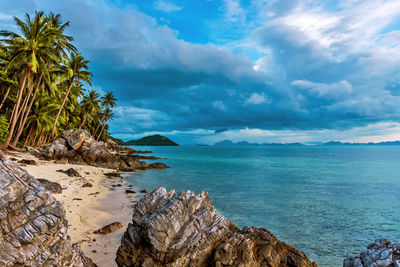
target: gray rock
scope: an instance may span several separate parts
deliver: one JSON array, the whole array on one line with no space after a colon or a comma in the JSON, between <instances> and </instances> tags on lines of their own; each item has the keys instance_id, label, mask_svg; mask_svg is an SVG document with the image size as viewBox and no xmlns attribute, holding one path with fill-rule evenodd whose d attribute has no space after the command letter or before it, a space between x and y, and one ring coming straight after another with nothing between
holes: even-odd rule
<instances>
[{"instance_id":1,"label":"gray rock","mask_svg":"<svg viewBox=\"0 0 400 267\"><path fill-rule=\"evenodd\" d=\"M255 227L239 229L235 224L224 217L213 207L211 199L205 191L197 195L189 191L176 194L174 190L167 192L164 188L160 188L147 194L138 202L134 206L132 221L129 225L121 241L121 245L118 250L116 261L119 266L167 266L172 267L189 266L193 267L220 266L256 266L285 267L294 266L305 267L318 266L310 261L305 254L282 242L265 229Z\"/></svg>"},{"instance_id":2,"label":"gray rock","mask_svg":"<svg viewBox=\"0 0 400 267\"><path fill-rule=\"evenodd\" d=\"M31 176L14 162L7 158L0 152L0 258L0 266L31 266L35 267L44 266L71 266L84 267L95 266L93 262L82 253L78 246L72 244L67 234L67 223L64 209L60 203L53 198L51 194L42 187L38 180Z\"/></svg>"},{"instance_id":3,"label":"gray rock","mask_svg":"<svg viewBox=\"0 0 400 267\"><path fill-rule=\"evenodd\" d=\"M359 254L348 258L344 260L343 265L345 267L378 267L395 266L400 263L398 261L400 258L400 244L397 243L393 244L388 239L382 238L376 240L373 244L368 245L367 249Z\"/></svg>"}]
</instances>

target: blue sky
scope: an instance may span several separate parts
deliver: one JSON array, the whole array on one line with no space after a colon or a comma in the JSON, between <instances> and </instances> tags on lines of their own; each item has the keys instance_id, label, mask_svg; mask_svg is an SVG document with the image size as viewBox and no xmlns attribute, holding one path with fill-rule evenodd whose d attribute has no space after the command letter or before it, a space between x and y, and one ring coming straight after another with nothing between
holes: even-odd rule
<instances>
[{"instance_id":1,"label":"blue sky","mask_svg":"<svg viewBox=\"0 0 400 267\"><path fill-rule=\"evenodd\" d=\"M329 1L271 0L207 0L185 1L161 0L116 0L112 1L92 0L0 0L0 28L13 29L12 16L22 17L24 13L39 10L61 13L64 19L71 22L70 32L75 38L75 44L91 62L90 66L94 76L94 87L100 91L113 91L118 99L117 116L111 124L112 135L126 140L153 133L161 133L182 144L211 143L226 139L256 142L304 142L338 140L363 142L400 139L400 1L362 0Z\"/></svg>"}]
</instances>

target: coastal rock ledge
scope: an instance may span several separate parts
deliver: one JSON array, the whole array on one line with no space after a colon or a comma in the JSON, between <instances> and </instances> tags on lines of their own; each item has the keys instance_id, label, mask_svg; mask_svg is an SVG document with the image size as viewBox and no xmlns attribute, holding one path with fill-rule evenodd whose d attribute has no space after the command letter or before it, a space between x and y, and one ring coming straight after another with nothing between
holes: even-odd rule
<instances>
[{"instance_id":1,"label":"coastal rock ledge","mask_svg":"<svg viewBox=\"0 0 400 267\"><path fill-rule=\"evenodd\" d=\"M318 265L310 261L304 253L278 240L275 236L265 229L252 227L245 227L241 230L232 222L228 220L213 207L211 199L206 191L197 195L189 191L176 194L174 190L167 192L165 188L160 188L144 196L134 207L132 222L128 227L122 239L121 244L117 252L116 262L120 267L131 266L167 266L172 267L189 266L193 267L220 266L247 266L292 267L296 266L303 267L314 267Z\"/></svg>"},{"instance_id":2,"label":"coastal rock ledge","mask_svg":"<svg viewBox=\"0 0 400 267\"><path fill-rule=\"evenodd\" d=\"M345 259L343 263L343 267L393 267L400 267L400 243L391 243L390 240L382 238L383 239L378 239L373 243L369 245L366 250L354 256Z\"/></svg>"},{"instance_id":3,"label":"coastal rock ledge","mask_svg":"<svg viewBox=\"0 0 400 267\"><path fill-rule=\"evenodd\" d=\"M77 245L73 245L67 235L67 223L64 209L38 181L15 163L9 159L0 151L0 266L65 266L88 267L95 266L91 260L84 255Z\"/></svg>"}]
</instances>

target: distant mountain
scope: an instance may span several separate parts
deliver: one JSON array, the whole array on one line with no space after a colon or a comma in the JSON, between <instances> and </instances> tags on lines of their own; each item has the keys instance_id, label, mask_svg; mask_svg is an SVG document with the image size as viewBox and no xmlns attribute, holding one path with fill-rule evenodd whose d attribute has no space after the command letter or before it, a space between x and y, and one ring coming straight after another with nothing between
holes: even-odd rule
<instances>
[{"instance_id":1,"label":"distant mountain","mask_svg":"<svg viewBox=\"0 0 400 267\"><path fill-rule=\"evenodd\" d=\"M125 146L126 144L126 142L120 139L116 138L110 136L110 139L116 143L121 146Z\"/></svg>"},{"instance_id":2,"label":"distant mountain","mask_svg":"<svg viewBox=\"0 0 400 267\"><path fill-rule=\"evenodd\" d=\"M230 140L223 140L225 141L221 141L214 144L214 146L234 146L235 144Z\"/></svg>"},{"instance_id":3,"label":"distant mountain","mask_svg":"<svg viewBox=\"0 0 400 267\"><path fill-rule=\"evenodd\" d=\"M388 141L380 142L372 143L374 142L364 143L353 143L345 142L333 141L329 141L331 142L326 142L321 145L330 146L351 146L358 145L358 146L362 145L367 146L378 145L391 146L400 145L400 141Z\"/></svg>"},{"instance_id":4,"label":"distant mountain","mask_svg":"<svg viewBox=\"0 0 400 267\"><path fill-rule=\"evenodd\" d=\"M157 134L155 135L147 136L137 140L131 140L127 142L126 141L126 145L131 146L177 146L179 145L166 137Z\"/></svg>"}]
</instances>

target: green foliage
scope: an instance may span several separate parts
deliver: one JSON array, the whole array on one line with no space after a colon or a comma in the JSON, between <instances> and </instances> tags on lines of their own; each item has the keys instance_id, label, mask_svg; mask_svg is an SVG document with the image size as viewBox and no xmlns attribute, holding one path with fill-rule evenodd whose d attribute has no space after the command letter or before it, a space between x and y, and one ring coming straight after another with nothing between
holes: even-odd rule
<instances>
[{"instance_id":1,"label":"green foliage","mask_svg":"<svg viewBox=\"0 0 400 267\"><path fill-rule=\"evenodd\" d=\"M0 118L0 142L4 142L9 133L9 123L7 119L4 115L1 115Z\"/></svg>"},{"instance_id":2,"label":"green foliage","mask_svg":"<svg viewBox=\"0 0 400 267\"><path fill-rule=\"evenodd\" d=\"M85 89L83 83L92 87L92 74L89 70L89 63L72 43L73 38L64 33L69 26L69 22L63 23L60 14L51 13L47 15L42 12L35 12L34 17L27 14L23 20L15 17L16 32L0 30L0 108L2 115L0 119L0 143L4 142L10 132L14 132L13 139L18 141L20 136L30 144L42 144L65 130L82 128L86 129L97 139L106 140L110 137L108 122L115 116L111 109L116 105L116 100L112 92L108 92L101 97L97 91ZM13 110L18 106L20 111L24 99L29 99L29 103L18 116L11 126L16 128L11 131L9 123L12 119Z\"/></svg>"}]
</instances>

